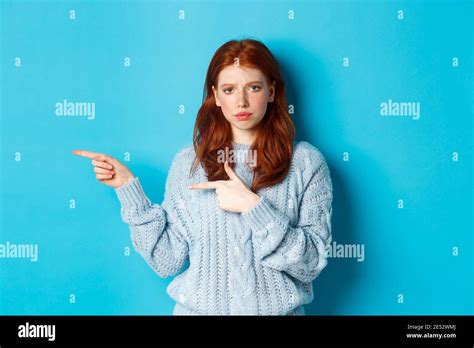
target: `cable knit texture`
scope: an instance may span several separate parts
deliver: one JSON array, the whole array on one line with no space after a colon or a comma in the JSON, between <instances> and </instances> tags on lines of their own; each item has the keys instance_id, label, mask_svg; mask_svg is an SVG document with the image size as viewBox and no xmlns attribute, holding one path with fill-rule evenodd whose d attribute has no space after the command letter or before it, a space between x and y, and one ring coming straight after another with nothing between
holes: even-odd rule
<instances>
[{"instance_id":1,"label":"cable knit texture","mask_svg":"<svg viewBox=\"0 0 474 348\"><path fill-rule=\"evenodd\" d=\"M178 315L305 315L303 304L311 303L314 297L312 282L327 265L326 248L331 243L332 185L329 169L323 156L317 148L307 142L301 141L295 144L289 172L285 180L274 186L259 190L260 201L255 207L243 213L228 212L219 208L214 190L189 190L189 184L208 181L203 168L199 165L193 176L189 178L189 171L195 155L192 144L177 153L172 162L166 183L163 204L153 204L146 195L138 177L115 190L121 205L122 220L129 225L133 247L160 277L176 276L167 288L168 294L177 302L173 314ZM250 187L253 173L242 155L248 153L249 145L233 143L235 154L235 173Z\"/></svg>"}]
</instances>

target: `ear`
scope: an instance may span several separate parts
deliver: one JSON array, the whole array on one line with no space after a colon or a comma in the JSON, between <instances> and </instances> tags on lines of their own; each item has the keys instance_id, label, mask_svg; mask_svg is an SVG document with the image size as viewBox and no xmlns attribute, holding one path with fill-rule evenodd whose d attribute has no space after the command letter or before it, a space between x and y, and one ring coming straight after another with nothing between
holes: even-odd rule
<instances>
[{"instance_id":1,"label":"ear","mask_svg":"<svg viewBox=\"0 0 474 348\"><path fill-rule=\"evenodd\" d=\"M271 86L270 87L270 93L269 97L268 102L273 102L274 100L275 95L276 91L276 83L277 82L273 81Z\"/></svg>"},{"instance_id":2,"label":"ear","mask_svg":"<svg viewBox=\"0 0 474 348\"><path fill-rule=\"evenodd\" d=\"M216 106L221 107L221 105L217 97L217 92L214 86L212 86L212 88L214 95L216 103Z\"/></svg>"}]
</instances>

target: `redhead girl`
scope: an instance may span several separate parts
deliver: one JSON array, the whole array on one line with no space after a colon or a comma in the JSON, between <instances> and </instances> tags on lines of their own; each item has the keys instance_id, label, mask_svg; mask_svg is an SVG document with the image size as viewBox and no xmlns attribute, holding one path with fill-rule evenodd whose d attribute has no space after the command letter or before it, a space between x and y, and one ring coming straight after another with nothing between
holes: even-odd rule
<instances>
[{"instance_id":1,"label":"redhead girl","mask_svg":"<svg viewBox=\"0 0 474 348\"><path fill-rule=\"evenodd\" d=\"M192 144L183 148L174 156L166 181L164 199L161 204L152 203L145 193L139 179L122 163L109 155L77 149L74 154L90 158L98 181L114 189L120 202L122 220L129 225L134 248L160 277L174 277L166 291L176 302L173 315L305 315L304 305L314 301L312 282L327 265L326 248L331 244L332 186L329 170L324 157L316 147L304 141L295 141L295 127L287 109L284 83L276 60L268 48L259 40L245 39L228 41L216 51L208 67L203 101L196 118Z\"/></svg>"}]
</instances>

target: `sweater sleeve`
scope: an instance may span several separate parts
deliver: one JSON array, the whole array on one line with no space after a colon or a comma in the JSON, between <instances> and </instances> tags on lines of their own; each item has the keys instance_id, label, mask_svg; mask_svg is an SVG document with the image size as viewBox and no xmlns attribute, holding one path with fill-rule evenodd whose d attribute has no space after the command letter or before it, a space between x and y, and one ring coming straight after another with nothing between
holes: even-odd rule
<instances>
[{"instance_id":1,"label":"sweater sleeve","mask_svg":"<svg viewBox=\"0 0 474 348\"><path fill-rule=\"evenodd\" d=\"M299 212L299 219L295 226L291 226L288 217L273 207L266 197L261 196L258 204L247 212L242 213L245 221L250 226L258 258L263 265L286 273L303 282L312 282L327 265L326 248L332 241L331 227L332 205L332 185L329 170L323 156L317 151L311 150L310 154L303 160L306 164L303 174L306 183L302 194Z\"/></svg>"},{"instance_id":2,"label":"sweater sleeve","mask_svg":"<svg viewBox=\"0 0 474 348\"><path fill-rule=\"evenodd\" d=\"M190 228L191 218L183 196L183 190L178 186L180 182L177 161L175 156L167 178L164 199L161 205L152 203L145 194L138 178L125 185L115 189L116 193L121 204L121 216L123 221L130 226L132 244L134 248L146 261L159 276L164 278L178 274L189 257L189 250L186 231Z\"/></svg>"}]
</instances>

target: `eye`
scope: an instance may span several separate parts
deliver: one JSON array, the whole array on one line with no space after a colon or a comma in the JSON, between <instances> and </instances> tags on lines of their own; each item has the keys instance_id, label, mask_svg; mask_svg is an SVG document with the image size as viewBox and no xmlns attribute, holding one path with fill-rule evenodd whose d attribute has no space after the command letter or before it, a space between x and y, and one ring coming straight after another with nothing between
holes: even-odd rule
<instances>
[{"instance_id":1,"label":"eye","mask_svg":"<svg viewBox=\"0 0 474 348\"><path fill-rule=\"evenodd\" d=\"M223 90L225 92L223 93L229 94L225 91L233 89L229 87L230 88L227 88Z\"/></svg>"},{"instance_id":2,"label":"eye","mask_svg":"<svg viewBox=\"0 0 474 348\"><path fill-rule=\"evenodd\" d=\"M254 91L258 91L262 88L261 87L257 85L253 85L253 86L250 87L253 88L257 88L255 89L254 90Z\"/></svg>"}]
</instances>

